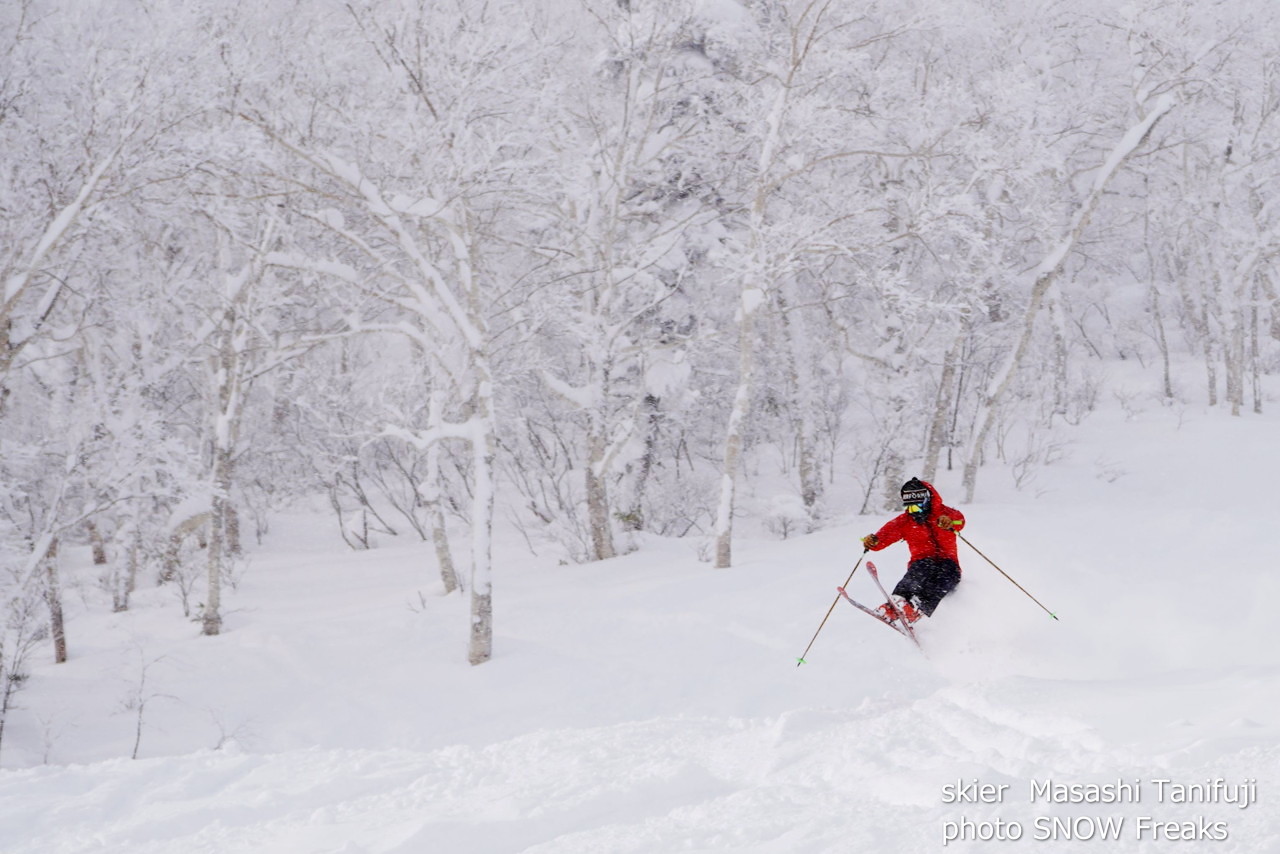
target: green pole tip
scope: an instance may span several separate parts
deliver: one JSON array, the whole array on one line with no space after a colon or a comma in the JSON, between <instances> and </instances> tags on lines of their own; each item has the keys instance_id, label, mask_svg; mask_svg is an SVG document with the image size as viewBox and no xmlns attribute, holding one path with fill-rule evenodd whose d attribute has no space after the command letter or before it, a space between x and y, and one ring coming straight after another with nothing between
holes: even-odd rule
<instances>
[{"instance_id":1,"label":"green pole tip","mask_svg":"<svg viewBox=\"0 0 1280 854\"><path fill-rule=\"evenodd\" d=\"M797 659L797 667L807 662L802 658L798 658L800 659Z\"/></svg>"}]
</instances>

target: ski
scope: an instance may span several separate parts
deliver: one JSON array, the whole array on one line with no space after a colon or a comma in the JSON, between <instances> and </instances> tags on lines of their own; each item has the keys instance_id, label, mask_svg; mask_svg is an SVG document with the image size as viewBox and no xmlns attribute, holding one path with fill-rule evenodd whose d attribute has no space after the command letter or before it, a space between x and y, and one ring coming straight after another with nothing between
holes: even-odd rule
<instances>
[{"instance_id":1,"label":"ski","mask_svg":"<svg viewBox=\"0 0 1280 854\"><path fill-rule=\"evenodd\" d=\"M878 576L878 572L875 566L870 560L866 562L867 569L889 606L894 612L898 613L891 596L885 589ZM908 621L900 615L898 620L890 623L895 628L908 637L918 648L923 649L913 629Z\"/></svg>"},{"instance_id":2,"label":"ski","mask_svg":"<svg viewBox=\"0 0 1280 854\"><path fill-rule=\"evenodd\" d=\"M901 634L907 634L894 622L886 619L873 609L851 598L843 587L838 587L837 590L841 597L842 597L857 609L865 613L884 625Z\"/></svg>"}]
</instances>

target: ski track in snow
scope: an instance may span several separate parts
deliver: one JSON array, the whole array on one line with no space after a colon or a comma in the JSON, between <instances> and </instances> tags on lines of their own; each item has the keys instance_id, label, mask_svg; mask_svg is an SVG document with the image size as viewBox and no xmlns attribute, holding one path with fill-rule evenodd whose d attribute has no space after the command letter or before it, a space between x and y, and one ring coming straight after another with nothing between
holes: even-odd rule
<instances>
[{"instance_id":1,"label":"ski track in snow","mask_svg":"<svg viewBox=\"0 0 1280 854\"><path fill-rule=\"evenodd\" d=\"M752 543L733 570L716 572L696 560L691 543L653 540L637 553L603 565L554 567L509 548L496 590L496 657L478 669L463 664L465 599L434 595L420 545L396 543L362 554L335 550L326 519L282 519L278 535L255 555L231 601L226 635L200 639L163 592L140 595L136 613L112 616L86 606L72 625L73 661L38 665L6 732L0 783L0 851L10 854L194 852L296 854L771 852L919 851L1280 852L1280 663L1266 606L1277 594L1274 536L1259 519L1232 512L1238 470L1266 483L1280 475L1274 420L1171 419L1158 412L1143 423L1103 422L1081 437L1067 462L1044 472L1045 496L1032 502L1017 494L966 508L970 537L1061 614L1054 623L971 553L963 554L966 581L920 632L927 656L849 607L839 604L801 669L794 662L857 556L856 541L883 518L858 519L794 541ZM1156 778L1188 783L1257 779L1258 802L1243 811L1229 804L1159 804L1148 781L1141 804L1032 805L1029 781L1102 782ZM1032 840L1037 816L1115 816L1128 822L1121 840ZM1138 840L1132 825L1143 814L1166 820L1224 820L1231 836L1214 843ZM147 659L156 659L140 760L128 760L135 718L118 704ZM945 821L1021 821L1021 841L942 843ZM1010 787L1002 803L944 804L941 786L970 779ZM1159 512L1135 524L1132 507L1158 494ZM888 584L901 569L901 555L877 558ZM870 581L858 573L849 591L871 602ZM1100 480L1094 461L1104 458L1124 476Z\"/></svg>"}]
</instances>

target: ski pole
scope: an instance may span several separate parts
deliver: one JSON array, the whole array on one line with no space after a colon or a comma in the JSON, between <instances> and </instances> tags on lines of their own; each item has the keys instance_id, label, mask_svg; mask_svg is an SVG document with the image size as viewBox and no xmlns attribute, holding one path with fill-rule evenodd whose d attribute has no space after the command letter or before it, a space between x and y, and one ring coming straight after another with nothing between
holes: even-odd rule
<instances>
[{"instance_id":1,"label":"ski pole","mask_svg":"<svg viewBox=\"0 0 1280 854\"><path fill-rule=\"evenodd\" d=\"M1010 576L993 561L964 537L961 533L956 532L956 536L990 564L1008 580L1054 619L1058 621L1058 617Z\"/></svg>"},{"instance_id":2,"label":"ski pole","mask_svg":"<svg viewBox=\"0 0 1280 854\"><path fill-rule=\"evenodd\" d=\"M811 649L818 635L841 597L837 594L831 605L810 642L802 655L798 660L797 667L806 662L804 657ZM868 550L865 548L846 581L843 587L847 587L851 582L852 577L861 564Z\"/></svg>"}]
</instances>

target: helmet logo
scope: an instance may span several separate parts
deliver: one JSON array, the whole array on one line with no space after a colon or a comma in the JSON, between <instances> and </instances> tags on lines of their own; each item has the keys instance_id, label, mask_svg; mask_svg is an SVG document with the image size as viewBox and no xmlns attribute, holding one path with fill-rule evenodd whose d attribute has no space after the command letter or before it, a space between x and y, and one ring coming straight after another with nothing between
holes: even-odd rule
<instances>
[{"instance_id":1,"label":"helmet logo","mask_svg":"<svg viewBox=\"0 0 1280 854\"><path fill-rule=\"evenodd\" d=\"M919 490L911 490L903 492L902 497L904 505L909 507L913 505L920 506L927 504L930 496L927 490L921 489Z\"/></svg>"}]
</instances>

